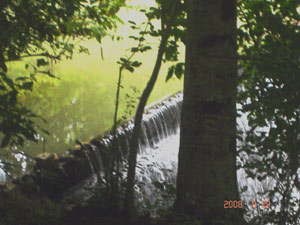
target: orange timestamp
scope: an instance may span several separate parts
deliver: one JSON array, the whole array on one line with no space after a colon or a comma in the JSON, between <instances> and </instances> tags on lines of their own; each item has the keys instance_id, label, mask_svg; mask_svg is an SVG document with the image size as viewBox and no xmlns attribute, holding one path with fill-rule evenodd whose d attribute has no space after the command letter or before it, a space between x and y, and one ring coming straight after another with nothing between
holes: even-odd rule
<instances>
[{"instance_id":1,"label":"orange timestamp","mask_svg":"<svg viewBox=\"0 0 300 225\"><path fill-rule=\"evenodd\" d=\"M243 201L241 200L232 200L234 201L230 200L225 200L224 203L224 208L243 208ZM260 205L259 205L255 200L251 202L252 206L252 208L257 208L259 206L264 209L265 208L270 208L271 204L270 201L262 201Z\"/></svg>"}]
</instances>

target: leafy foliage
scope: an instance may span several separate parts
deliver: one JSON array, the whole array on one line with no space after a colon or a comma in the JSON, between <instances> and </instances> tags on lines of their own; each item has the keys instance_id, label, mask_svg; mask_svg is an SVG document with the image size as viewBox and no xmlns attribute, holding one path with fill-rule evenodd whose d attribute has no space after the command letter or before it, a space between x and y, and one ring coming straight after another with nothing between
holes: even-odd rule
<instances>
[{"instance_id":1,"label":"leafy foliage","mask_svg":"<svg viewBox=\"0 0 300 225\"><path fill-rule=\"evenodd\" d=\"M184 2L183 4L179 4L177 13L176 17L174 21L174 25L170 32L170 37L167 44L164 57L163 62L173 62L174 64L169 67L168 73L166 77L166 81L172 78L174 74L180 80L184 73L184 62L178 62L179 50L180 44L184 44L185 42L186 16L186 8ZM156 0L158 8L152 7L150 8L150 12L147 12L146 15L148 19L159 19L161 22L161 29L155 30L154 26L150 26L151 31L150 34L151 36L156 37L161 36L162 32L166 29L166 22L170 13L170 8L167 6L171 5L170 1L166 1Z\"/></svg>"},{"instance_id":2,"label":"leafy foliage","mask_svg":"<svg viewBox=\"0 0 300 225\"><path fill-rule=\"evenodd\" d=\"M295 209L300 205L299 199L294 198L291 194L293 190L300 190L299 170L300 166L299 145L299 136L300 132L299 121L300 113L299 109L300 81L299 77L300 37L300 28L299 1L292 0L269 1L265 0L254 0L250 1L239 1L238 10L238 15L241 25L238 31L241 75L239 77L240 92L237 100L242 106L242 112L248 114L249 128L240 151L263 160L252 161L245 166L249 176L265 179L266 175L273 178L276 182L275 189L267 193L269 199L273 201L272 208L263 212L261 216L253 219L251 223L299 224L299 218ZM54 0L50 2L46 0L19 0L17 1L1 1L0 7L0 132L4 134L1 147L12 145L23 145L25 140L36 141L38 126L35 122L40 117L24 107L19 101L20 94L31 91L36 81L36 74L43 74L55 78L48 66L64 57L71 58L75 47L74 42L70 39L79 37L96 38L100 43L102 37L107 34L107 30L112 29L118 19L115 14L124 3L124 0L104 1L93 0L89 3L84 0ZM179 44L185 42L184 37L186 22L185 4L180 4L165 51L164 62L173 62L169 68L166 80L170 79L174 76L181 78L184 72L184 62L178 62ZM150 30L141 30L134 21L130 21L131 28L138 31L139 35L129 37L141 43L146 43L146 34L155 37L160 37L166 27L165 21L168 21L170 1L157 0L158 7L151 7L149 11L141 10L147 17L149 21L160 20L162 25L158 30L150 21L147 25ZM36 63L23 63L29 74L16 75L14 79L8 76L7 62L11 61L20 60L29 57L35 57ZM119 59L120 66L124 69L132 72L142 63L127 56ZM142 53L152 48L147 44L142 44L131 48L131 53ZM73 118L71 123L78 128L75 132L80 132L80 126L76 122L77 118ZM276 212L275 207L280 203L282 211ZM85 48L80 45L79 52L88 52ZM78 105L74 103L74 110L83 110ZM53 123L53 129L57 129L58 125ZM279 193L280 199L276 200Z\"/></svg>"},{"instance_id":3,"label":"leafy foliage","mask_svg":"<svg viewBox=\"0 0 300 225\"><path fill-rule=\"evenodd\" d=\"M179 0L174 2L170 2L171 9L169 9L168 14L164 14L167 7L166 2L162 2L160 6L162 10L158 10L158 13L160 13L162 18L161 29L161 38L156 59L151 76L141 96L136 112L134 120L134 127L132 132L130 141L129 145L130 151L128 159L128 167L127 180L124 209L126 210L125 214L129 221L133 221L135 216L134 193L134 189L135 171L137 159L138 142L139 136L141 132L141 127L144 110L148 99L153 89L157 79L166 49L170 35L171 30L175 19L177 15L177 7L181 3ZM163 22L163 17L168 17L169 17L167 21Z\"/></svg>"},{"instance_id":4,"label":"leafy foliage","mask_svg":"<svg viewBox=\"0 0 300 225\"><path fill-rule=\"evenodd\" d=\"M1 1L0 6L0 98L0 132L3 136L1 147L17 145L23 145L25 140L37 141L36 136L38 129L32 119L39 117L20 104L18 99L21 93L32 90L33 85L36 81L36 74L45 74L51 77L55 77L47 67L51 63L61 59L62 57L71 58L75 45L70 39L85 37L86 38L95 38L101 43L101 37L106 36L106 31L115 27L117 21L121 21L114 15L124 3L124 0L106 1L101 1L71 0L67 1L55 0L50 2L45 0L34 1L21 0L17 1ZM20 75L14 75L14 79L7 76L8 70L6 62L20 60L28 57L33 57L37 58L35 64L31 63L25 63L25 68L28 69L28 74ZM80 52L88 52L82 45L78 48Z\"/></svg>"},{"instance_id":5,"label":"leafy foliage","mask_svg":"<svg viewBox=\"0 0 300 225\"><path fill-rule=\"evenodd\" d=\"M296 210L300 202L291 195L292 191L300 191L300 178L298 174L300 169L299 138L299 89L300 81L299 76L300 37L300 5L298 1L290 0L276 1L256 0L252 1L238 1L238 18L241 22L238 32L239 58L240 69L238 102L242 105L241 113L247 113L250 130L247 131L240 152L245 152L250 156L261 160L255 160L245 166L248 176L262 180L268 176L274 178L277 184L274 190L267 193L270 200L275 200L271 210L262 212L260 219L263 223L272 222L279 224L287 223L292 224L300 223ZM165 57L166 61L177 61L176 53L178 48L177 40L184 42L184 30L186 26L186 17L184 5L182 6L180 15L177 19L171 33L174 39L169 42ZM169 67L166 82L175 74L179 79L184 71L184 64L180 62ZM282 212L275 214L275 208L280 203ZM282 197L279 201L275 199L278 194ZM159 18L159 14L150 14ZM254 223L259 223L256 218Z\"/></svg>"},{"instance_id":6,"label":"leafy foliage","mask_svg":"<svg viewBox=\"0 0 300 225\"><path fill-rule=\"evenodd\" d=\"M271 210L263 212L260 221L278 224L298 224L297 208L300 202L292 195L292 191L300 191L299 178L300 162L299 145L300 129L299 125L300 113L299 109L300 71L299 61L300 57L300 27L299 2L291 0L285 1L240 1L238 13L242 24L239 30L240 64L241 68L239 102L242 106L242 112L248 114L249 127L244 144L240 150L261 160L251 162L246 166L251 172L255 168L275 180L277 185L266 196L273 202ZM281 207L280 212L276 212L275 208L279 203Z\"/></svg>"}]
</instances>

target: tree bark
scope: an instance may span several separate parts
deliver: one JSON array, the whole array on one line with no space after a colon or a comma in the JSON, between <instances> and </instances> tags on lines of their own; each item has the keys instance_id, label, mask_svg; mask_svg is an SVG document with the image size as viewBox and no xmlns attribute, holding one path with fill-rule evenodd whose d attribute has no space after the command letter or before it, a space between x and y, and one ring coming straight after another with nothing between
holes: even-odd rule
<instances>
[{"instance_id":1,"label":"tree bark","mask_svg":"<svg viewBox=\"0 0 300 225\"><path fill-rule=\"evenodd\" d=\"M178 212L184 213L194 216L203 221L205 225L230 224L237 225L244 224L242 217L242 209L235 209L224 208L224 201L239 201L236 171L236 105L237 83L237 50L236 27L236 0L187 0L187 11L188 17L186 39L186 68L184 80L184 96L182 112L179 158L177 184L177 198L174 206Z\"/></svg>"}]
</instances>

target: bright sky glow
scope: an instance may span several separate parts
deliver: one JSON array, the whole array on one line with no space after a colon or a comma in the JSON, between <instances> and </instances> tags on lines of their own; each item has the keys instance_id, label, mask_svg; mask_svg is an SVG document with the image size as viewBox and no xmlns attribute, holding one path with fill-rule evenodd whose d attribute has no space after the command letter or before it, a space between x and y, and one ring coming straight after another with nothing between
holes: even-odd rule
<instances>
[{"instance_id":1,"label":"bright sky glow","mask_svg":"<svg viewBox=\"0 0 300 225\"><path fill-rule=\"evenodd\" d=\"M155 0L130 0L126 2L128 3L127 4L131 6L135 6L140 7L138 6L147 7L154 6L155 4Z\"/></svg>"}]
</instances>

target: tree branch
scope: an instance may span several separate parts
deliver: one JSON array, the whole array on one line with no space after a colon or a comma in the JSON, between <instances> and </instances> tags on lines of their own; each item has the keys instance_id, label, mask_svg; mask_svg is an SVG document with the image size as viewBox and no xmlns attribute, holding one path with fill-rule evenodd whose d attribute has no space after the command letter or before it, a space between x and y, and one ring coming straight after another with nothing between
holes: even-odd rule
<instances>
[{"instance_id":1,"label":"tree branch","mask_svg":"<svg viewBox=\"0 0 300 225\"><path fill-rule=\"evenodd\" d=\"M35 57L45 57L55 60L61 60L60 55L54 56L56 55L51 55L48 53L41 53L37 54L31 54L19 56L19 58L15 59L9 59L5 60L5 62L9 62L21 60L22 58Z\"/></svg>"},{"instance_id":2,"label":"tree branch","mask_svg":"<svg viewBox=\"0 0 300 225\"><path fill-rule=\"evenodd\" d=\"M130 221L134 221L136 217L134 201L134 182L136 170L137 155L139 134L140 134L143 115L145 106L154 86L157 79L162 62L163 55L164 55L169 36L174 22L179 1L173 2L170 18L166 26L165 32L162 33L162 40L161 40L156 60L154 68L150 79L147 84L147 85L142 94L136 113L134 121L134 127L129 146L130 152L129 154L128 165L127 183L125 199L125 207L127 219Z\"/></svg>"}]
</instances>

